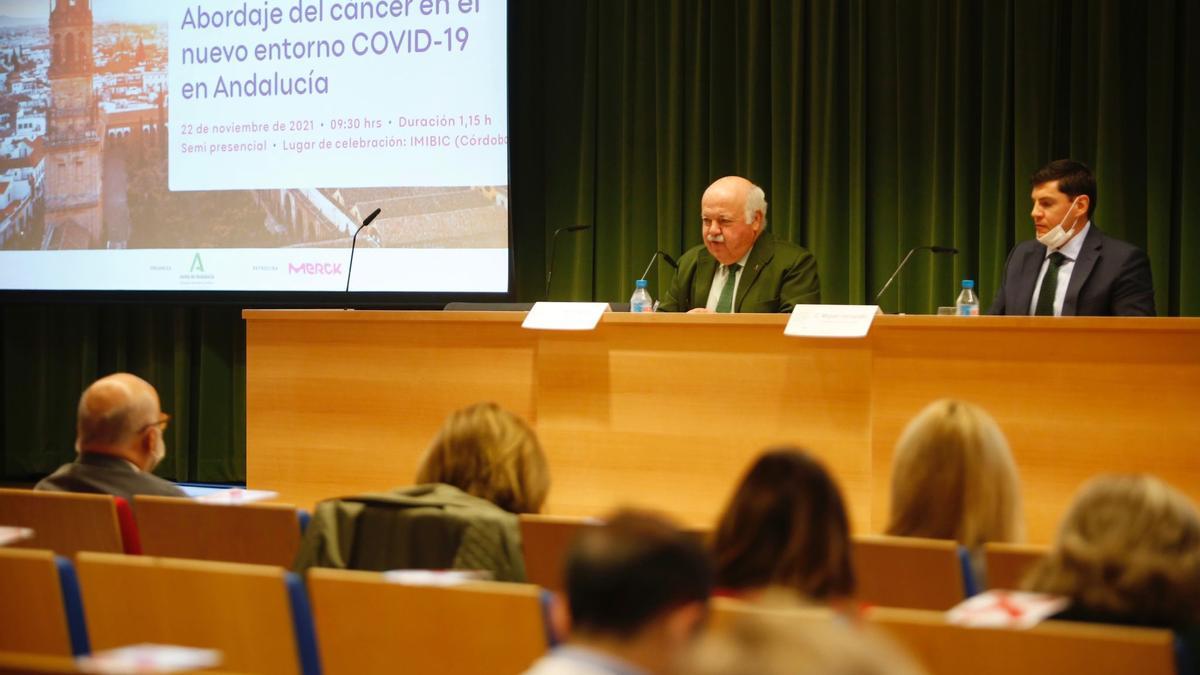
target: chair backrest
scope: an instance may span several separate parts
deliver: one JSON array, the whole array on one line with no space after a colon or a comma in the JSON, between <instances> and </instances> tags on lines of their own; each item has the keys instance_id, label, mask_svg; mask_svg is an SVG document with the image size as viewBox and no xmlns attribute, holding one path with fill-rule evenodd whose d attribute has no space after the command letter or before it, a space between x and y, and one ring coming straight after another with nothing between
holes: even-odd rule
<instances>
[{"instance_id":1,"label":"chair backrest","mask_svg":"<svg viewBox=\"0 0 1200 675\"><path fill-rule=\"evenodd\" d=\"M70 674L83 672L77 664L74 658L66 656L54 656L45 654L22 652L0 651L0 675L53 675Z\"/></svg>"},{"instance_id":2,"label":"chair backrest","mask_svg":"<svg viewBox=\"0 0 1200 675\"><path fill-rule=\"evenodd\" d=\"M521 514L519 518L526 575L528 582L556 592L563 592L563 576L566 554L571 542L581 529L601 524L599 520L589 518L557 516L534 514Z\"/></svg>"},{"instance_id":3,"label":"chair backrest","mask_svg":"<svg viewBox=\"0 0 1200 675\"><path fill-rule=\"evenodd\" d=\"M61 555L72 556L79 551L93 551L119 553L125 550L114 497L108 495L34 491L17 489L0 489L0 524L27 527L34 530L34 536L14 545L23 548L49 549Z\"/></svg>"},{"instance_id":4,"label":"chair backrest","mask_svg":"<svg viewBox=\"0 0 1200 675\"><path fill-rule=\"evenodd\" d=\"M205 503L183 498L148 496L136 496L133 505L144 555L272 565L291 567L301 540L300 522L297 510L291 506L271 504L222 505Z\"/></svg>"},{"instance_id":5,"label":"chair backrest","mask_svg":"<svg viewBox=\"0 0 1200 675\"><path fill-rule=\"evenodd\" d=\"M984 556L987 578L987 587L997 589L1019 589L1024 576L1032 566L1049 552L1048 547L1028 544L988 543L984 547Z\"/></svg>"},{"instance_id":6,"label":"chair backrest","mask_svg":"<svg viewBox=\"0 0 1200 675\"><path fill-rule=\"evenodd\" d=\"M710 614L707 630L718 632L726 631L739 621L747 617L764 617L769 619L789 622L794 621L804 623L825 624L833 622L838 615L832 608L820 606L767 606L738 599L723 597L713 597L710 603Z\"/></svg>"},{"instance_id":7,"label":"chair backrest","mask_svg":"<svg viewBox=\"0 0 1200 675\"><path fill-rule=\"evenodd\" d=\"M911 652L931 675L946 675L968 673L975 675L1094 675L1098 673L1136 673L1140 675L1175 675L1174 635L1168 630L1050 621L1027 630L968 628L947 624L941 612L876 607L868 612L868 621L880 627Z\"/></svg>"},{"instance_id":8,"label":"chair backrest","mask_svg":"<svg viewBox=\"0 0 1200 675\"><path fill-rule=\"evenodd\" d=\"M956 542L941 540L873 535L860 535L853 538L853 560L857 585L856 597L861 601L871 605L939 610L946 610L961 602L965 596L964 560Z\"/></svg>"},{"instance_id":9,"label":"chair backrest","mask_svg":"<svg viewBox=\"0 0 1200 675\"><path fill-rule=\"evenodd\" d=\"M543 590L529 584L481 582L449 587L417 586L386 582L382 573L313 568L308 571L308 585L324 675L388 673L438 673L444 675L521 672L546 651L548 642Z\"/></svg>"},{"instance_id":10,"label":"chair backrest","mask_svg":"<svg viewBox=\"0 0 1200 675\"><path fill-rule=\"evenodd\" d=\"M307 600L295 575L273 566L80 552L76 559L91 646L95 651L144 642L218 649L223 653L222 668L230 671L288 675L318 673Z\"/></svg>"},{"instance_id":11,"label":"chair backrest","mask_svg":"<svg viewBox=\"0 0 1200 675\"><path fill-rule=\"evenodd\" d=\"M87 638L83 623L78 588L70 562L47 550L0 548L0 627L0 651L21 652L64 657L88 652Z\"/></svg>"}]
</instances>

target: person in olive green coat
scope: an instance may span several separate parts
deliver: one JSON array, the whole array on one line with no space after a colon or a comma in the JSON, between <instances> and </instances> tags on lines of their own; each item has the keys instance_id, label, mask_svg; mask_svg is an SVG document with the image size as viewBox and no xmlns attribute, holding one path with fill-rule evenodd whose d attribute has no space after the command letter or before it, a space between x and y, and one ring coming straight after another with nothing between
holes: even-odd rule
<instances>
[{"instance_id":1,"label":"person in olive green coat","mask_svg":"<svg viewBox=\"0 0 1200 675\"><path fill-rule=\"evenodd\" d=\"M762 189L744 178L729 176L716 180L702 196L702 235L704 243L685 252L673 281L660 303L659 310L671 312L766 313L788 313L797 304L820 303L819 282L814 255L803 247L765 235L767 203Z\"/></svg>"}]
</instances>

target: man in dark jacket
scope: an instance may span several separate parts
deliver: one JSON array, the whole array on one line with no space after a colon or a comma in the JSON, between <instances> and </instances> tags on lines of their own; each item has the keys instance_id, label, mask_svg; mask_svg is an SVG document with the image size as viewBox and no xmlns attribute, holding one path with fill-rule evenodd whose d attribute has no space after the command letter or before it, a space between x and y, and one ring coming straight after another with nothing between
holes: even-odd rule
<instances>
[{"instance_id":1,"label":"man in dark jacket","mask_svg":"<svg viewBox=\"0 0 1200 675\"><path fill-rule=\"evenodd\" d=\"M659 307L660 311L677 312L756 313L788 313L797 304L820 303L819 283L815 258L808 250L786 241L777 240L765 233L767 204L763 190L744 178L729 175L716 181L703 194L701 206L703 244L690 249L681 256L678 270Z\"/></svg>"},{"instance_id":2,"label":"man in dark jacket","mask_svg":"<svg viewBox=\"0 0 1200 675\"><path fill-rule=\"evenodd\" d=\"M81 397L78 409L76 449L78 456L74 462L64 465L35 486L35 490L110 494L128 499L137 494L185 497L185 493L176 485L151 473L165 455L164 433L170 417L161 411L160 400L153 386L140 378L128 373L117 373L100 379L87 388Z\"/></svg>"},{"instance_id":3,"label":"man in dark jacket","mask_svg":"<svg viewBox=\"0 0 1200 675\"><path fill-rule=\"evenodd\" d=\"M1001 286L988 313L996 315L1099 316L1155 316L1155 306L1150 264L1145 252L1133 245L1106 235L1091 220L1097 201L1096 182L1088 166L1074 160L1065 159L1052 162L1035 173L1031 179L1032 217L1037 235L1037 239L1020 242L1006 260Z\"/></svg>"}]
</instances>

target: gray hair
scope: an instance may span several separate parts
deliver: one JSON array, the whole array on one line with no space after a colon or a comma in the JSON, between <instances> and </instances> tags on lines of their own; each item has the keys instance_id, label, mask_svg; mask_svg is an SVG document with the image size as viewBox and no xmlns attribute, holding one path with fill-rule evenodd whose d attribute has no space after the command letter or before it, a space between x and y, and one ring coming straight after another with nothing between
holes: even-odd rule
<instances>
[{"instance_id":1,"label":"gray hair","mask_svg":"<svg viewBox=\"0 0 1200 675\"><path fill-rule=\"evenodd\" d=\"M763 217L762 228L764 231L767 226L767 210L768 206L763 189L757 185L751 184L751 186L747 191L745 202L744 213L745 222L748 223L752 222L756 211L761 211Z\"/></svg>"}]
</instances>

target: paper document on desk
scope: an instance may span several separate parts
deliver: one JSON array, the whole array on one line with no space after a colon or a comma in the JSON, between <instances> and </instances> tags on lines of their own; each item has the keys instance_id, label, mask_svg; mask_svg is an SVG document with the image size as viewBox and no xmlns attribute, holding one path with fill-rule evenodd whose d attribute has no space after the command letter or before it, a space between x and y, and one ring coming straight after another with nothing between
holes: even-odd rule
<instances>
[{"instance_id":1,"label":"paper document on desk","mask_svg":"<svg viewBox=\"0 0 1200 675\"><path fill-rule=\"evenodd\" d=\"M196 501L217 504L245 504L278 498L278 493L274 491L237 488L231 488L226 490L222 490L195 497Z\"/></svg>"},{"instance_id":2,"label":"paper document on desk","mask_svg":"<svg viewBox=\"0 0 1200 675\"><path fill-rule=\"evenodd\" d=\"M35 532L32 529L23 527L5 526L0 526L0 546L5 546L20 541L32 538Z\"/></svg>"},{"instance_id":3,"label":"paper document on desk","mask_svg":"<svg viewBox=\"0 0 1200 675\"><path fill-rule=\"evenodd\" d=\"M80 657L77 662L81 672L92 673L166 673L204 669L220 665L222 658L221 652L211 649L203 649L180 646L144 643L94 653L90 656Z\"/></svg>"}]
</instances>

